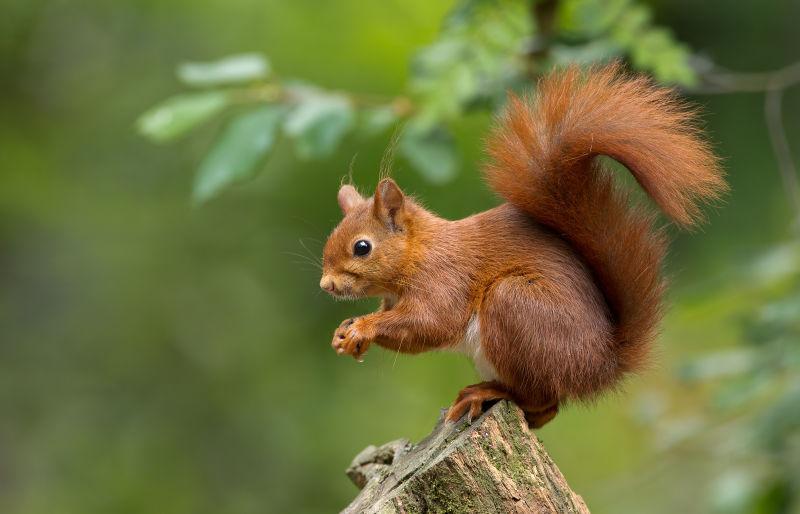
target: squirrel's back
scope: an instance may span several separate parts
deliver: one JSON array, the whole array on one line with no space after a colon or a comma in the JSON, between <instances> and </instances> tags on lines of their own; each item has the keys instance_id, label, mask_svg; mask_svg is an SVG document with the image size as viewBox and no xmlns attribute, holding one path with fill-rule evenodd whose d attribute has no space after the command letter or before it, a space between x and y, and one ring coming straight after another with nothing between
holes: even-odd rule
<instances>
[{"instance_id":1,"label":"squirrel's back","mask_svg":"<svg viewBox=\"0 0 800 514\"><path fill-rule=\"evenodd\" d=\"M627 194L614 181L610 172L596 159L600 154L611 157L625 165L654 202L680 226L690 226L701 220L700 202L719 198L727 188L718 161L698 130L694 113L676 98L672 91L657 87L642 76L627 76L617 64L582 71L574 67L552 73L539 82L535 95L523 100L513 97L489 139L488 152L492 161L485 169L486 180L496 192L568 241L589 266L612 312L621 371L635 371L643 363L661 317L664 282L660 270L667 243L663 231L655 228L653 214L641 206L632 204Z\"/></svg>"}]
</instances>

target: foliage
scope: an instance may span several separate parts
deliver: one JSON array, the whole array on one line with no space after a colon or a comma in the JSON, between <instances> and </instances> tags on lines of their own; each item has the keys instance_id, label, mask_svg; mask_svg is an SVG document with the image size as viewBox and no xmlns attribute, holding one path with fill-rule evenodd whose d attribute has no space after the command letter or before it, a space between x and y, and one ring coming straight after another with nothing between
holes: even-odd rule
<instances>
[{"instance_id":1,"label":"foliage","mask_svg":"<svg viewBox=\"0 0 800 514\"><path fill-rule=\"evenodd\" d=\"M777 248L736 274L749 279L737 281L735 290L713 292L714 296L693 306L684 306L680 309L684 314L701 311L706 322L714 325L734 324L739 339L738 344L685 361L678 371L678 377L685 387L677 393L683 396L693 390L704 390L703 401L688 419L671 416L656 418L662 450L672 451L679 445L696 444L696 450L705 453L719 474L708 491L707 503L716 512L727 514L752 513L774 514L797 511L800 507L800 242L796 241ZM721 303L720 298L732 299Z\"/></svg>"},{"instance_id":2,"label":"foliage","mask_svg":"<svg viewBox=\"0 0 800 514\"><path fill-rule=\"evenodd\" d=\"M696 79L689 63L690 52L672 38L668 30L652 24L650 7L633 0L565 0L557 4L533 0L460 0L445 18L438 38L411 58L411 73L405 94L390 99L337 91L275 75L266 57L256 54L233 55L214 62L181 64L176 75L189 90L166 100L142 115L136 125L141 133L156 142L170 142L221 113L240 112L222 132L196 174L193 197L200 202L208 200L229 185L254 176L271 149L278 132L293 141L297 157L305 160L329 157L350 132L373 136L383 133L401 120L407 121L397 148L412 166L433 183L449 182L456 173L459 161L448 124L471 111L501 109L507 92L524 90L536 75L554 66L573 62L590 63L626 56L635 68L646 71L665 82L691 86ZM537 17L540 12L556 19L552 27L545 27ZM247 118L249 111L261 112Z\"/></svg>"},{"instance_id":3,"label":"foliage","mask_svg":"<svg viewBox=\"0 0 800 514\"><path fill-rule=\"evenodd\" d=\"M698 79L689 64L691 55L687 46L676 42L668 29L652 24L652 11L645 5L629 0L574 0L561 3L559 26L563 29L565 40L577 40L579 44L556 47L557 63L575 60L590 62L614 56L627 55L636 69L649 71L660 81L688 86L694 85Z\"/></svg>"}]
</instances>

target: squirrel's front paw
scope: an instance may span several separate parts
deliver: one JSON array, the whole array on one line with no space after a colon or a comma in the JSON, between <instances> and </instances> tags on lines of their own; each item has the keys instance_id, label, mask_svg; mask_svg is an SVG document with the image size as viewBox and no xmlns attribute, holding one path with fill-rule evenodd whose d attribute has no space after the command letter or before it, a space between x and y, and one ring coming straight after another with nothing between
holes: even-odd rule
<instances>
[{"instance_id":1,"label":"squirrel's front paw","mask_svg":"<svg viewBox=\"0 0 800 514\"><path fill-rule=\"evenodd\" d=\"M351 355L361 362L361 358L374 338L371 334L363 318L351 318L342 322L335 332L333 337L332 346L339 355L345 354Z\"/></svg>"}]
</instances>

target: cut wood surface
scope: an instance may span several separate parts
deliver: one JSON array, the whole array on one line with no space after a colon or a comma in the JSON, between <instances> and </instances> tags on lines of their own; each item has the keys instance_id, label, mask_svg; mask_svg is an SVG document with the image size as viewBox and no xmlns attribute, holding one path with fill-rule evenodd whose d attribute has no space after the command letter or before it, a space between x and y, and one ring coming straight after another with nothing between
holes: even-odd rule
<instances>
[{"instance_id":1,"label":"cut wood surface","mask_svg":"<svg viewBox=\"0 0 800 514\"><path fill-rule=\"evenodd\" d=\"M533 432L528 429L522 413L513 403L503 401L496 404L470 425L465 418L456 423L444 423L442 414L432 433L416 445L405 439L390 442L379 447L370 446L355 457L346 474L362 491L343 512L384 514L401 513L575 513L588 514L589 510L580 496L574 493Z\"/></svg>"}]
</instances>

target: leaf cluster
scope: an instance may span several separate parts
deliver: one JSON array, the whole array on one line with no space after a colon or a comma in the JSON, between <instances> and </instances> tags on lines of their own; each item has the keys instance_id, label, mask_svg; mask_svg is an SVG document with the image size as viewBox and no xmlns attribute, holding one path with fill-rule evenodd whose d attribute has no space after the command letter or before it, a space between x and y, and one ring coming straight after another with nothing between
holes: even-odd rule
<instances>
[{"instance_id":1,"label":"leaf cluster","mask_svg":"<svg viewBox=\"0 0 800 514\"><path fill-rule=\"evenodd\" d=\"M668 30L654 25L649 7L634 0L565 0L553 2L555 23L548 27L536 16L543 2L535 0L459 0L444 19L438 38L418 51L410 61L410 78L405 91L391 98L328 89L323 86L277 76L265 56L258 54L233 55L214 62L188 62L177 67L177 77L187 89L161 102L140 116L137 125L139 132L156 143L170 143L216 118L223 117L226 122L198 167L194 180L193 197L196 202L207 201L228 187L256 176L279 139L290 140L299 159L321 159L331 156L351 133L367 138L382 135L403 121L397 148L408 163L432 183L445 183L454 177L460 164L450 126L472 111L495 112L502 108L508 91L526 90L536 76L549 68L571 62L590 63L626 56L634 67L653 73L656 78L668 83L691 84L695 78L689 63L690 54L687 48L674 40Z\"/></svg>"}]
</instances>

